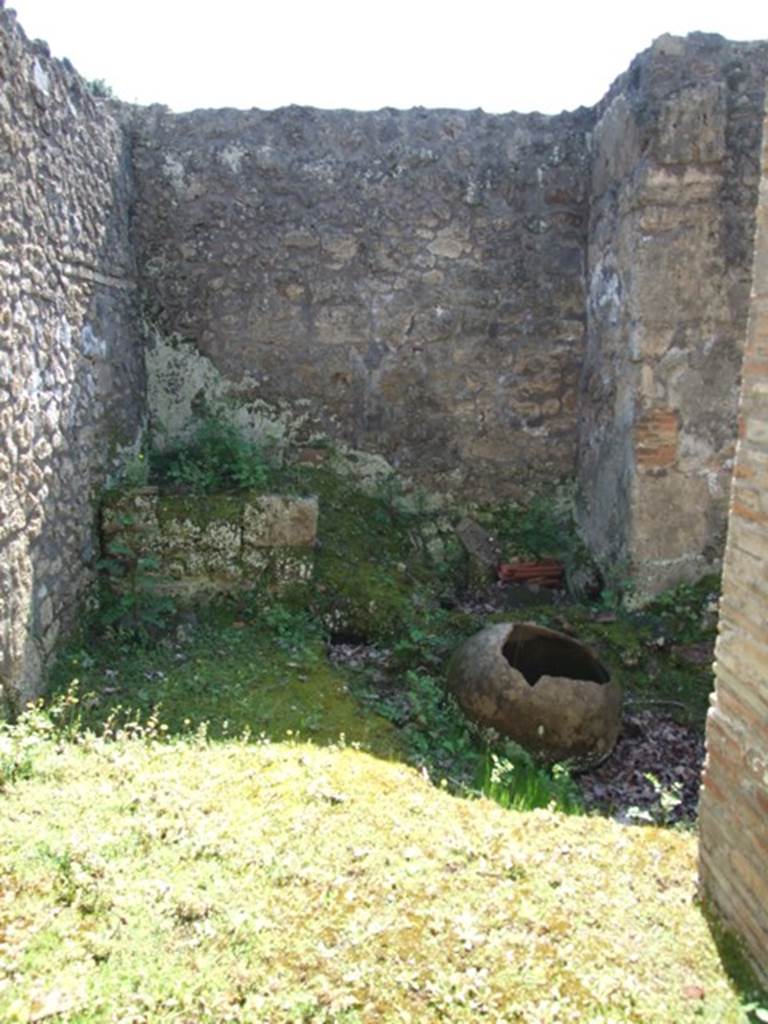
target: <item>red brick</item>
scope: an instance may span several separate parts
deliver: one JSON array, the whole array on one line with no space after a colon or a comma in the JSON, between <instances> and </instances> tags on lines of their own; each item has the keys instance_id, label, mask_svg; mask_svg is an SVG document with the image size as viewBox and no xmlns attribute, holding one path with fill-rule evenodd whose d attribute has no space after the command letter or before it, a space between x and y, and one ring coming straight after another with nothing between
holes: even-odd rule
<instances>
[{"instance_id":1,"label":"red brick","mask_svg":"<svg viewBox=\"0 0 768 1024\"><path fill-rule=\"evenodd\" d=\"M668 409L655 409L646 413L635 425L635 454L638 467L660 468L674 465L677 459L678 451L679 417L678 412Z\"/></svg>"}]
</instances>

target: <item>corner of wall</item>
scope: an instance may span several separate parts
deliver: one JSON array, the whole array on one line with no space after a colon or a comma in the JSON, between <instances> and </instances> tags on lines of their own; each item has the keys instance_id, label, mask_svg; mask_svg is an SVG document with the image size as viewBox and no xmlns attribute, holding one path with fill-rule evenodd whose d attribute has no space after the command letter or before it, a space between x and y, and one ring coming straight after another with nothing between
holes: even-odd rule
<instances>
[{"instance_id":1,"label":"corner of wall","mask_svg":"<svg viewBox=\"0 0 768 1024\"><path fill-rule=\"evenodd\" d=\"M599 562L608 567L618 558L630 565L640 603L667 587L720 569L736 428L735 412L744 339L757 188L756 159L768 53L766 44L733 44L718 37L695 34L686 38L662 37L615 84L599 108L590 151L592 160L587 270L587 348L580 389L579 516L582 532Z\"/></svg>"},{"instance_id":2,"label":"corner of wall","mask_svg":"<svg viewBox=\"0 0 768 1024\"><path fill-rule=\"evenodd\" d=\"M94 498L121 449L134 443L142 424L144 381L139 332L135 260L128 227L132 188L126 136L109 103L95 99L71 65L51 59L44 45L29 43L10 10L0 9L0 62L4 68L0 147L11 156L0 197L0 214L9 248L0 307L0 574L0 677L6 701L18 709L40 692L43 672L59 638L71 627L95 564Z\"/></svg>"}]
</instances>

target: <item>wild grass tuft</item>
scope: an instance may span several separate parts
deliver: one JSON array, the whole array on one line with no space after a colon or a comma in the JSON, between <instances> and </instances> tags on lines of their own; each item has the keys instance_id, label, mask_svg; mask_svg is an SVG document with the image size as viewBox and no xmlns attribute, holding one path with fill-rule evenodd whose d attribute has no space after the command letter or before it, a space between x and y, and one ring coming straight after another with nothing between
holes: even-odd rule
<instances>
[{"instance_id":1,"label":"wild grass tuft","mask_svg":"<svg viewBox=\"0 0 768 1024\"><path fill-rule=\"evenodd\" d=\"M483 794L503 807L520 811L548 808L569 814L583 813L584 809L580 793L566 766L557 764L551 767L540 766L522 747L508 743L506 753L502 754L487 751L483 763L479 786Z\"/></svg>"}]
</instances>

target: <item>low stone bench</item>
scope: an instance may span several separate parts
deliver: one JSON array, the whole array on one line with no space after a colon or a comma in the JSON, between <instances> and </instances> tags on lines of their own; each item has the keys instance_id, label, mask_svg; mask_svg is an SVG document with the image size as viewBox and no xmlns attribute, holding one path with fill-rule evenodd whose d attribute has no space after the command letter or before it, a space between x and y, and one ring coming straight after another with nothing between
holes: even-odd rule
<instances>
[{"instance_id":1,"label":"low stone bench","mask_svg":"<svg viewBox=\"0 0 768 1024\"><path fill-rule=\"evenodd\" d=\"M288 584L309 581L313 570L313 552L317 529L318 503L315 497L293 497L258 493L199 495L168 495L150 487L120 492L107 498L102 507L102 545L105 556L126 563L140 559L150 559L149 572L158 591L182 597L227 592L261 585L277 591Z\"/></svg>"}]
</instances>

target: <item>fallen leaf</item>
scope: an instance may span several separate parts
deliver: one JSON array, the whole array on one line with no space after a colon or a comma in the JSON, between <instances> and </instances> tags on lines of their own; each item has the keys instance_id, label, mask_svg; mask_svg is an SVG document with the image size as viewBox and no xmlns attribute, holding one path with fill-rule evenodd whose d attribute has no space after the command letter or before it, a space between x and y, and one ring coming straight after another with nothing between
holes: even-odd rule
<instances>
[{"instance_id":1,"label":"fallen leaf","mask_svg":"<svg viewBox=\"0 0 768 1024\"><path fill-rule=\"evenodd\" d=\"M682 994L684 998L692 1000L703 1000L705 996L705 991L700 985L687 985L682 990Z\"/></svg>"}]
</instances>

